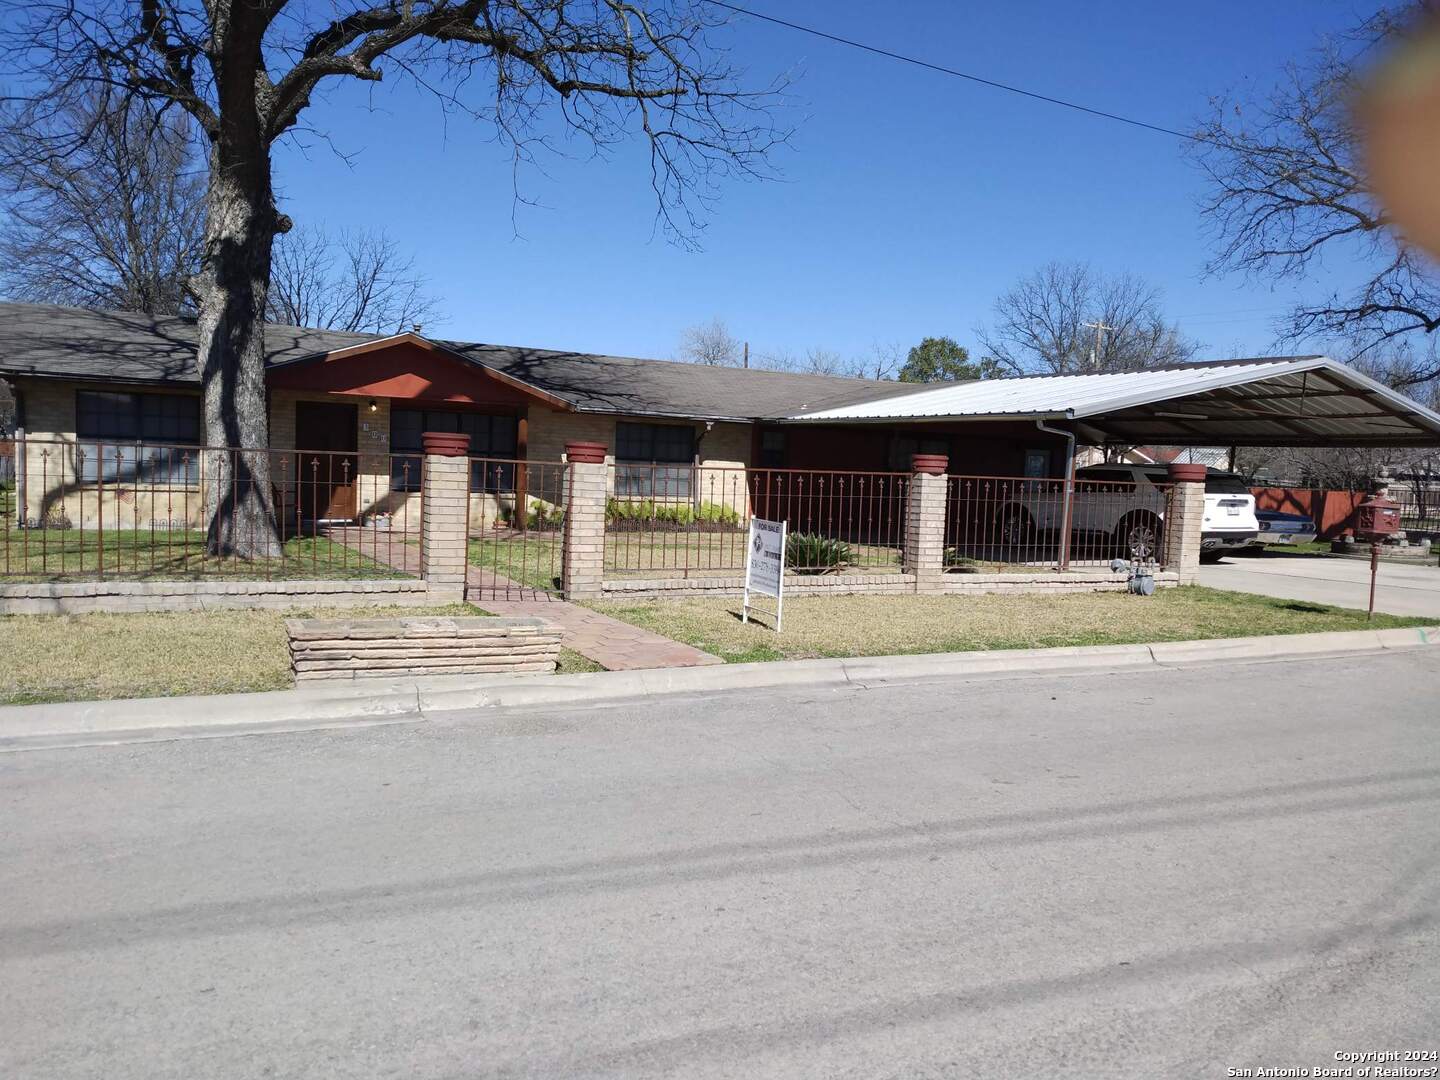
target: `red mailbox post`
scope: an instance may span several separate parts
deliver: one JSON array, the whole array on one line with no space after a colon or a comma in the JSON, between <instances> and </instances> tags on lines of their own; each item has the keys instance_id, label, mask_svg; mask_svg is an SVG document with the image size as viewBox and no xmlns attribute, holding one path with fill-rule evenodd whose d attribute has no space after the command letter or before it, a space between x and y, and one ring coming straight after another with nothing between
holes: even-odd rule
<instances>
[{"instance_id":1,"label":"red mailbox post","mask_svg":"<svg viewBox=\"0 0 1440 1080\"><path fill-rule=\"evenodd\" d=\"M1355 535L1358 540L1364 540L1370 544L1370 586L1367 618L1373 618L1380 546L1386 540L1400 531L1400 506L1392 500L1377 494L1369 497L1357 507Z\"/></svg>"},{"instance_id":2,"label":"red mailbox post","mask_svg":"<svg viewBox=\"0 0 1440 1080\"><path fill-rule=\"evenodd\" d=\"M1380 543L1400 531L1400 505L1392 500L1380 495L1372 495L1357 507L1357 522L1355 532L1357 538L1369 541L1372 545Z\"/></svg>"}]
</instances>

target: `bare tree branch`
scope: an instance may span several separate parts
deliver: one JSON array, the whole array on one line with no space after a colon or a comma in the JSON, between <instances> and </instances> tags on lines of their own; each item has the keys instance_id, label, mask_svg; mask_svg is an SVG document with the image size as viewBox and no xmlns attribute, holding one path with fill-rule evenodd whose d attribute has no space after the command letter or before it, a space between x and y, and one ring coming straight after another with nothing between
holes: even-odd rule
<instances>
[{"instance_id":1,"label":"bare tree branch","mask_svg":"<svg viewBox=\"0 0 1440 1080\"><path fill-rule=\"evenodd\" d=\"M1315 260L1328 253L1363 268L1364 279L1357 286L1296 307L1278 330L1283 341L1335 336L1360 339L1363 353L1401 338L1426 337L1440 327L1440 273L1424 255L1401 241L1370 191L1363 171L1361 141L1351 107L1363 72L1378 49L1404 33L1412 16L1427 5L1410 2L1381 10L1345 34L1322 43L1305 64L1288 67L1283 82L1268 99L1260 103L1218 99L1200 128L1193 155L1211 190L1200 205L1217 247L1207 270L1305 280ZM1440 360L1412 370L1411 378L1425 382L1440 376Z\"/></svg>"},{"instance_id":2,"label":"bare tree branch","mask_svg":"<svg viewBox=\"0 0 1440 1080\"><path fill-rule=\"evenodd\" d=\"M0 288L16 300L170 314L194 308L186 285L199 266L205 185L195 150L192 124L181 114L162 115L157 108L137 99L124 110L107 112L97 94L52 118L52 127L38 131L17 119L0 128L0 197L6 219L0 227ZM42 151L49 140L77 130L90 132L80 153L58 158Z\"/></svg>"},{"instance_id":3,"label":"bare tree branch","mask_svg":"<svg viewBox=\"0 0 1440 1080\"><path fill-rule=\"evenodd\" d=\"M1011 374L1104 372L1138 370L1192 360L1198 347L1163 318L1159 291L1129 274L1107 279L1083 263L1050 263L1023 279L996 300L994 326L976 331L991 360Z\"/></svg>"},{"instance_id":4,"label":"bare tree branch","mask_svg":"<svg viewBox=\"0 0 1440 1080\"><path fill-rule=\"evenodd\" d=\"M415 269L413 258L404 257L396 243L382 232L344 231L333 239L319 228L300 227L276 239L268 297L270 321L299 326L387 334L410 330L440 317L437 301L428 294L427 282Z\"/></svg>"}]
</instances>

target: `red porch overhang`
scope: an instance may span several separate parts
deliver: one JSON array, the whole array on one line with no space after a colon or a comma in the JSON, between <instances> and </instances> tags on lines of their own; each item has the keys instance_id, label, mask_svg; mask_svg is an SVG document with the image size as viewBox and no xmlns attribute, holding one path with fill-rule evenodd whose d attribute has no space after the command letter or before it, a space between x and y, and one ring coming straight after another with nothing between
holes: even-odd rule
<instances>
[{"instance_id":1,"label":"red porch overhang","mask_svg":"<svg viewBox=\"0 0 1440 1080\"><path fill-rule=\"evenodd\" d=\"M521 406L533 402L561 411L574 411L574 405L541 389L469 359L411 332L274 366L267 370L268 387L358 397L379 397L445 404Z\"/></svg>"}]
</instances>

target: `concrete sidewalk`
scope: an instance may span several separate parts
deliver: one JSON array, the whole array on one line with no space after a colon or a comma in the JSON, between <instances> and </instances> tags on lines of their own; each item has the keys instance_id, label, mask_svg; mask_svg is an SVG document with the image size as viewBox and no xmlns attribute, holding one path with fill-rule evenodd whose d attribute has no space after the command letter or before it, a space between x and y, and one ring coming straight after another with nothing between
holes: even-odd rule
<instances>
[{"instance_id":1,"label":"concrete sidewalk","mask_svg":"<svg viewBox=\"0 0 1440 1080\"><path fill-rule=\"evenodd\" d=\"M1319 556L1266 553L1255 556L1230 556L1218 563L1200 567L1199 584L1209 587L1362 610L1368 606L1369 566L1367 561ZM1381 562L1377 580L1376 609L1389 614L1440 618L1440 570L1433 562L1422 566Z\"/></svg>"},{"instance_id":2,"label":"concrete sidewalk","mask_svg":"<svg viewBox=\"0 0 1440 1080\"><path fill-rule=\"evenodd\" d=\"M530 706L578 708L604 701L639 700L667 695L789 688L866 688L936 678L1019 679L1100 671L1118 671L1225 662L1261 662L1323 656L1375 654L1440 647L1440 627L1120 645L851 658L653 669L554 676L533 675L455 676L408 680L356 680L352 683L265 693L161 698L0 707L0 751L414 722L455 711Z\"/></svg>"}]
</instances>

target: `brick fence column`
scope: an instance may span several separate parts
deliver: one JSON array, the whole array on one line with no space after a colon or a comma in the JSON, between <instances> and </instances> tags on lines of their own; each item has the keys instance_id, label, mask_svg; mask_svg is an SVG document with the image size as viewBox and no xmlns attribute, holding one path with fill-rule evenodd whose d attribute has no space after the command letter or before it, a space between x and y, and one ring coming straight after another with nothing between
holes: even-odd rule
<instances>
[{"instance_id":1,"label":"brick fence column","mask_svg":"<svg viewBox=\"0 0 1440 1080\"><path fill-rule=\"evenodd\" d=\"M562 586L566 599L599 598L603 592L603 571L607 486L606 445L592 442L572 442L565 445L566 467Z\"/></svg>"},{"instance_id":2,"label":"brick fence column","mask_svg":"<svg viewBox=\"0 0 1440 1080\"><path fill-rule=\"evenodd\" d=\"M1169 465L1170 490L1164 524L1163 568L1177 573L1181 585L1195 584L1198 579L1205 486L1207 467L1202 464L1174 464Z\"/></svg>"},{"instance_id":3,"label":"brick fence column","mask_svg":"<svg viewBox=\"0 0 1440 1080\"><path fill-rule=\"evenodd\" d=\"M422 485L421 576L425 580L429 599L438 603L460 602L464 600L467 565L469 491L470 487L469 436L464 434L426 432L421 435L424 452Z\"/></svg>"},{"instance_id":4,"label":"brick fence column","mask_svg":"<svg viewBox=\"0 0 1440 1080\"><path fill-rule=\"evenodd\" d=\"M916 592L935 592L943 589L945 522L948 487L948 478L945 474L948 464L948 456L941 454L914 454L912 458L912 474L908 493L903 560L904 570L914 576Z\"/></svg>"}]
</instances>

